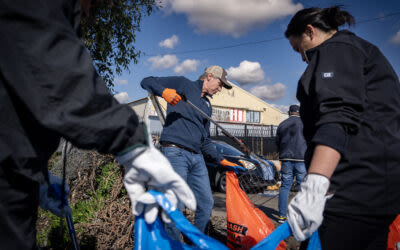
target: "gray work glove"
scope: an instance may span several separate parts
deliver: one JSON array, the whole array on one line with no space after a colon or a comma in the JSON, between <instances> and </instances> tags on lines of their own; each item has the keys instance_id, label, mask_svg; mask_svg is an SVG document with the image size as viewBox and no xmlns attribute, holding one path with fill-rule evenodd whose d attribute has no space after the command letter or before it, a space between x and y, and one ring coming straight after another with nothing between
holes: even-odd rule
<instances>
[{"instance_id":1,"label":"gray work glove","mask_svg":"<svg viewBox=\"0 0 400 250\"><path fill-rule=\"evenodd\" d=\"M293 198L288 207L288 212L287 219L294 236L299 241L303 241L310 237L314 231L318 229L323 220L323 213L325 205L327 199L331 198L334 195L326 195L330 182L328 178L324 176L316 174L309 174L301 185L301 189L294 198Z\"/></svg>"},{"instance_id":2,"label":"gray work glove","mask_svg":"<svg viewBox=\"0 0 400 250\"><path fill-rule=\"evenodd\" d=\"M153 196L146 192L146 188L156 190L162 192L176 209L178 200L191 210L196 211L196 200L193 193L187 184L173 169L166 157L158 150L154 146L149 139L149 146L140 146L128 152L116 157L117 161L125 167L124 184L132 204L132 211L135 216L142 214L146 203L145 216L145 221L150 224L154 222L158 214L158 206ZM163 219L167 222L171 222L164 214Z\"/></svg>"}]
</instances>

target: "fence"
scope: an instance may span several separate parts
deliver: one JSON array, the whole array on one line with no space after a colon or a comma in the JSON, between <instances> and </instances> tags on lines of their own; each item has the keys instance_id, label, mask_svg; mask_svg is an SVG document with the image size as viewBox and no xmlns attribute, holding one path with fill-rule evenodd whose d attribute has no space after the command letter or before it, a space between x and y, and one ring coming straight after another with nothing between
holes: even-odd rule
<instances>
[{"instance_id":1,"label":"fence","mask_svg":"<svg viewBox=\"0 0 400 250\"><path fill-rule=\"evenodd\" d=\"M244 142L254 153L259 154L265 156L270 159L275 159L277 156L277 147L275 143L275 139L277 127L278 126L270 125L240 124L236 123L223 122L219 122L219 126L220 125L231 134ZM240 150L240 147L230 139L223 134L214 124L211 124L210 129L210 133L211 139L223 141L231 145ZM161 132L162 127L157 125L156 123L151 126L151 132L155 141L158 142Z\"/></svg>"},{"instance_id":2,"label":"fence","mask_svg":"<svg viewBox=\"0 0 400 250\"><path fill-rule=\"evenodd\" d=\"M275 138L276 134L277 126L271 125L263 125L245 124L223 123L219 123L223 128L246 144L254 153L262 155L268 158L272 159L277 157L277 147L275 143ZM212 124L210 131L210 135L212 139L224 141L229 144L239 149L241 148L230 139L225 136L216 126Z\"/></svg>"}]
</instances>

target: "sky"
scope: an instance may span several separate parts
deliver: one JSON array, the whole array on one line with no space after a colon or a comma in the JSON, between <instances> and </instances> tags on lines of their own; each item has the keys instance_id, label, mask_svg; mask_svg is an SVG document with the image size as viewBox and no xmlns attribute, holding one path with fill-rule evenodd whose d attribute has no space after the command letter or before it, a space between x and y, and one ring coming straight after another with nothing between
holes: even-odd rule
<instances>
[{"instance_id":1,"label":"sky","mask_svg":"<svg viewBox=\"0 0 400 250\"><path fill-rule=\"evenodd\" d=\"M324 8L334 5L342 5L343 9L351 13L356 18L356 25L351 27L341 25L340 29L348 29L364 39L376 45L388 59L398 76L400 76L400 0L306 0L300 1L289 0L160 0L163 7L142 19L141 32L137 33L135 47L143 53L137 64L132 64L120 75L116 75L114 80L116 97L119 101L124 103L133 101L147 96L147 92L140 87L141 80L148 76L168 76L181 75L196 81L208 65L219 65L227 70L229 80L286 113L289 105L298 103L296 96L297 82L307 66L301 59L300 55L294 52L284 34L287 26L294 14L303 8L316 7Z\"/></svg>"}]
</instances>

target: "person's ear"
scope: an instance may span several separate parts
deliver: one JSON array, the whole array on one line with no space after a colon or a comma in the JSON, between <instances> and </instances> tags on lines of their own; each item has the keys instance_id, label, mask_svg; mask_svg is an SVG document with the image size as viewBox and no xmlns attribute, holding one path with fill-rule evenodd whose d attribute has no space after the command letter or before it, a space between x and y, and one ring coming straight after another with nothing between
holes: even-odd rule
<instances>
[{"instance_id":1,"label":"person's ear","mask_svg":"<svg viewBox=\"0 0 400 250\"><path fill-rule=\"evenodd\" d=\"M207 77L207 81L208 81L212 80L213 76L213 74L212 73L208 73Z\"/></svg>"},{"instance_id":2,"label":"person's ear","mask_svg":"<svg viewBox=\"0 0 400 250\"><path fill-rule=\"evenodd\" d=\"M315 34L315 28L310 24L309 23L306 27L305 33L308 37L309 35L310 40L312 40L314 38Z\"/></svg>"}]
</instances>

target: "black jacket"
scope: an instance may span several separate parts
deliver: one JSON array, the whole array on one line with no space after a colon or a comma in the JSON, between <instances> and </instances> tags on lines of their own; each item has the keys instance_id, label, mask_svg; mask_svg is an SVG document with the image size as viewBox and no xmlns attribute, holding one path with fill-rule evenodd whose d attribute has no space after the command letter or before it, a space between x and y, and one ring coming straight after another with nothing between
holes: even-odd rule
<instances>
[{"instance_id":1,"label":"black jacket","mask_svg":"<svg viewBox=\"0 0 400 250\"><path fill-rule=\"evenodd\" d=\"M297 97L301 104L300 111L304 126L304 135L309 145L306 155L306 164L309 164L315 145L320 144L329 146L341 152L341 159L331 179L330 189L335 192L333 198L327 201L326 211L365 215L372 214L377 215L396 214L400 212L400 88L398 77L389 63L378 48L348 31L344 30L337 32L334 36L315 48L308 50L306 55L310 61L298 84Z\"/></svg>"},{"instance_id":2,"label":"black jacket","mask_svg":"<svg viewBox=\"0 0 400 250\"><path fill-rule=\"evenodd\" d=\"M278 147L279 153L279 159L281 160L304 161L304 156L306 149L307 145L303 135L303 125L300 117L292 114L289 118L284 121L278 126L276 138L276 143Z\"/></svg>"},{"instance_id":3,"label":"black jacket","mask_svg":"<svg viewBox=\"0 0 400 250\"><path fill-rule=\"evenodd\" d=\"M143 129L138 124L138 118L128 106L121 105L113 98L102 79L96 72L89 54L78 34L80 17L80 0L48 0L42 1L0 0L0 157L0 166L11 166L17 172L32 180L42 181L43 177L40 172L46 169L48 159L58 146L60 137L64 137L78 147L97 150L103 153L116 153L138 142L143 142Z\"/></svg>"}]
</instances>

